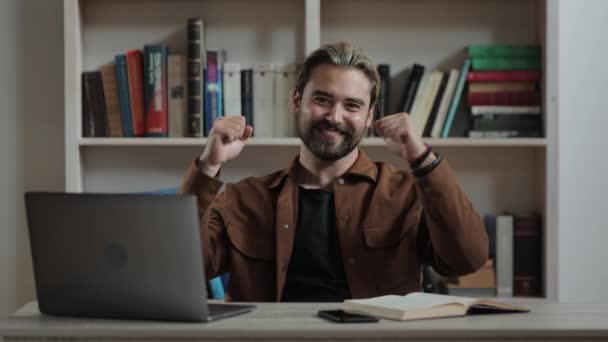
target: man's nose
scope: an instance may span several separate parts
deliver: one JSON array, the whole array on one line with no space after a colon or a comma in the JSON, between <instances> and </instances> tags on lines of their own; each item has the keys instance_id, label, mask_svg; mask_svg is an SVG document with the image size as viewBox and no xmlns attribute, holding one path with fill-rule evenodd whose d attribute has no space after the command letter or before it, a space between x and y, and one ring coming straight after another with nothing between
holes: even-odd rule
<instances>
[{"instance_id":1,"label":"man's nose","mask_svg":"<svg viewBox=\"0 0 608 342\"><path fill-rule=\"evenodd\" d=\"M342 105L338 102L331 107L328 117L328 121L335 123L339 123L343 121L343 117L344 109Z\"/></svg>"}]
</instances>

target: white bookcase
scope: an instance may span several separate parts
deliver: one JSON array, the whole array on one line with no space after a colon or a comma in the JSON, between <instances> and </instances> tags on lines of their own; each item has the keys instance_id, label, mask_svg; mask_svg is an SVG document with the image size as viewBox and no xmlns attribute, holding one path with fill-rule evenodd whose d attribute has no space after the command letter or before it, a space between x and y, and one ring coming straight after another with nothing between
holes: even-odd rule
<instances>
[{"instance_id":1,"label":"white bookcase","mask_svg":"<svg viewBox=\"0 0 608 342\"><path fill-rule=\"evenodd\" d=\"M185 54L187 17L201 16L205 22L207 46L226 49L228 60L249 63L269 62L274 63L301 62L307 53L324 43L347 40L362 48L378 63L390 63L393 82L391 108L397 108L403 86L403 71L416 61L431 69L459 67L465 52L464 47L471 44L502 44L541 43L544 48L543 86L545 138L532 139L471 139L467 138L427 139L428 143L445 156L455 170L461 184L481 213L518 212L538 211L544 214L544 235L545 245L544 278L546 299L557 299L557 268L556 193L557 145L556 98L557 62L555 5L551 1L533 0L257 0L65 0L65 106L66 190L76 192L134 192L177 187L189 163L202 152L206 139L182 138L83 138L81 114L81 72L95 69L113 59L114 55L150 43L166 41L172 52ZM298 152L299 140L295 138L253 138L239 157L224 168L222 179L232 182L247 176L262 175L284 167ZM368 138L362 145L371 158L401 165L405 164L386 150L381 138Z\"/></svg>"}]
</instances>

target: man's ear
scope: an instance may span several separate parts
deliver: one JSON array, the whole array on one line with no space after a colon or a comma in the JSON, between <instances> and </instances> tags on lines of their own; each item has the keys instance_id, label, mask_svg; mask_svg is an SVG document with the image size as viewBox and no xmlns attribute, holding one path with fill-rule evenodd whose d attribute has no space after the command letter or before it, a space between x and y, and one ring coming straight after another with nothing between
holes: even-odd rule
<instances>
[{"instance_id":1,"label":"man's ear","mask_svg":"<svg viewBox=\"0 0 608 342\"><path fill-rule=\"evenodd\" d=\"M374 117L374 113L376 109L377 105L375 104L371 106L370 106L366 122L366 127L371 127Z\"/></svg>"},{"instance_id":2,"label":"man's ear","mask_svg":"<svg viewBox=\"0 0 608 342\"><path fill-rule=\"evenodd\" d=\"M296 113L299 109L301 105L301 95L299 91L295 89L292 93L289 104L291 113Z\"/></svg>"}]
</instances>

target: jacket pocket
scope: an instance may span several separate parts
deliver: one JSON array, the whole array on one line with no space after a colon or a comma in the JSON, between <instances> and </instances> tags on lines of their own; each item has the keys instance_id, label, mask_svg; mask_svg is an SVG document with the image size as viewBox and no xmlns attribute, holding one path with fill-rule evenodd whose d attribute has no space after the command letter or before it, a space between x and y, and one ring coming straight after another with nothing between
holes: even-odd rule
<instances>
[{"instance_id":1,"label":"jacket pocket","mask_svg":"<svg viewBox=\"0 0 608 342\"><path fill-rule=\"evenodd\" d=\"M398 222L387 224L372 224L362 226L365 244L369 247L374 248L390 247L400 243L410 230L411 231L419 222L419 218L421 211L420 207L407 213L402 224Z\"/></svg>"},{"instance_id":2,"label":"jacket pocket","mask_svg":"<svg viewBox=\"0 0 608 342\"><path fill-rule=\"evenodd\" d=\"M254 236L253 234L249 234L229 223L227 231L229 239L234 248L247 257L251 259L267 261L273 261L276 255L274 237L272 236Z\"/></svg>"}]
</instances>

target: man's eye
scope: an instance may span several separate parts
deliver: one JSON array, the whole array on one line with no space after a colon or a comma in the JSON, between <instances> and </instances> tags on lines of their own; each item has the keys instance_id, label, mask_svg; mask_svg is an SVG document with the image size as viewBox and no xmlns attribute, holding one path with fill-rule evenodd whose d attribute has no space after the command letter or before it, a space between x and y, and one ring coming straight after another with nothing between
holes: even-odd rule
<instances>
[{"instance_id":1,"label":"man's eye","mask_svg":"<svg viewBox=\"0 0 608 342\"><path fill-rule=\"evenodd\" d=\"M349 110L354 111L358 111L360 108L361 107L357 104L353 103L350 103L346 105L346 108Z\"/></svg>"},{"instance_id":2,"label":"man's eye","mask_svg":"<svg viewBox=\"0 0 608 342\"><path fill-rule=\"evenodd\" d=\"M329 100L327 98L321 97L317 97L313 99L315 100L314 101L320 104L325 104L329 103Z\"/></svg>"}]
</instances>

